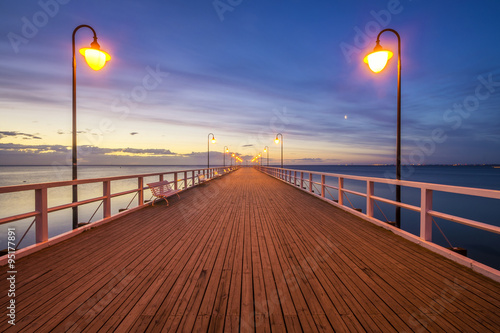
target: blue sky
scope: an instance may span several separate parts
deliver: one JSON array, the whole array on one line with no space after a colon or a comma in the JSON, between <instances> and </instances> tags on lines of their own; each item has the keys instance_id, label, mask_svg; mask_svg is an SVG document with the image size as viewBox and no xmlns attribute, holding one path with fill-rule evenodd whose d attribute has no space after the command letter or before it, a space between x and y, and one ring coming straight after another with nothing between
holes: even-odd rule
<instances>
[{"instance_id":1,"label":"blue sky","mask_svg":"<svg viewBox=\"0 0 500 333\"><path fill-rule=\"evenodd\" d=\"M96 30L101 48L111 54L112 60L99 72L92 71L77 53L78 136L80 164L205 164L208 132L214 133L218 142L210 146L212 163L221 164L223 146L249 160L269 145L271 163L279 163L279 147L272 141L278 131L284 135L285 164L395 164L396 87L397 63L395 56L382 73L372 74L361 59L375 46L376 35L383 28L397 29L402 39L402 130L403 162L415 164L460 163L500 163L500 44L498 17L500 2L492 0L480 1L302 1L197 0L129 1L30 0L0 3L0 89L0 165L68 163L71 156L71 34L79 24L89 24ZM76 38L77 48L88 47L93 39L89 29L79 29ZM396 36L385 32L381 38L381 45L396 51Z\"/></svg>"}]
</instances>

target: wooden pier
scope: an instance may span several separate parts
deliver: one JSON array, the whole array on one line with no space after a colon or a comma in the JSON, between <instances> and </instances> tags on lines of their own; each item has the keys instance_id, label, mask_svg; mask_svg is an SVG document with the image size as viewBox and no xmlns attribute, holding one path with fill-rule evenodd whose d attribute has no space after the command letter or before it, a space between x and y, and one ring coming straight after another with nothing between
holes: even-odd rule
<instances>
[{"instance_id":1,"label":"wooden pier","mask_svg":"<svg viewBox=\"0 0 500 333\"><path fill-rule=\"evenodd\" d=\"M500 331L500 284L280 181L250 168L242 169L183 192L180 199L172 198L168 207L165 202L144 208L18 260L16 264L16 326L9 325L5 314L0 322L0 331L13 332L150 331L181 332L292 331L301 332L332 331L409 332ZM7 269L4 265L0 278L4 287L0 299L4 312L8 302Z\"/></svg>"}]
</instances>

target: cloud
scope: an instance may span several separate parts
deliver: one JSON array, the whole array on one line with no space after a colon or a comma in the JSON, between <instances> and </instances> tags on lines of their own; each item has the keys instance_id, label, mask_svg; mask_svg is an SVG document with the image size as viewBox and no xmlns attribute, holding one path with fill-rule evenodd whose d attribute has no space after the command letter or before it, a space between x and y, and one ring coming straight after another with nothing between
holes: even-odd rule
<instances>
[{"instance_id":1,"label":"cloud","mask_svg":"<svg viewBox=\"0 0 500 333\"><path fill-rule=\"evenodd\" d=\"M42 138L36 135L32 134L23 133L15 131L0 131L0 139L7 137L20 137L23 139L29 140L32 139L42 139Z\"/></svg>"},{"instance_id":2,"label":"cloud","mask_svg":"<svg viewBox=\"0 0 500 333\"><path fill-rule=\"evenodd\" d=\"M137 132L131 132L130 135L134 136L135 135L140 134Z\"/></svg>"},{"instance_id":3,"label":"cloud","mask_svg":"<svg viewBox=\"0 0 500 333\"><path fill-rule=\"evenodd\" d=\"M255 145L251 144L245 144L247 145L242 145L242 147L252 147Z\"/></svg>"}]
</instances>

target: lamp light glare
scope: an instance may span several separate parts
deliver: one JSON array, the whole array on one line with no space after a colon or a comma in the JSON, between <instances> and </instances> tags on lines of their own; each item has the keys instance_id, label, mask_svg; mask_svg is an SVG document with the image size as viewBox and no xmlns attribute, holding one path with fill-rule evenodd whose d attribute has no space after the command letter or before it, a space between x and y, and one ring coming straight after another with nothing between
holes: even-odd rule
<instances>
[{"instance_id":1,"label":"lamp light glare","mask_svg":"<svg viewBox=\"0 0 500 333\"><path fill-rule=\"evenodd\" d=\"M373 52L368 55L364 58L364 62L368 64L369 68L375 73L378 73L384 69L388 61L393 55L394 54L390 51L386 50L380 50Z\"/></svg>"},{"instance_id":2,"label":"lamp light glare","mask_svg":"<svg viewBox=\"0 0 500 333\"><path fill-rule=\"evenodd\" d=\"M109 61L111 58L109 54L101 50L94 48L82 48L81 50L80 48L80 53L84 56L86 61L90 68L91 68L96 71L97 71L103 68L107 61Z\"/></svg>"}]
</instances>

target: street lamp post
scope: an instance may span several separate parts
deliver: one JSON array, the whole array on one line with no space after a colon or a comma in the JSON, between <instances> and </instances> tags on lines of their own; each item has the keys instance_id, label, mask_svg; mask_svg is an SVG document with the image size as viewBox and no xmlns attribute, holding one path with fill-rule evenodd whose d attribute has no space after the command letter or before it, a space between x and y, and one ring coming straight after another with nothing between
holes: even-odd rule
<instances>
[{"instance_id":1,"label":"street lamp post","mask_svg":"<svg viewBox=\"0 0 500 333\"><path fill-rule=\"evenodd\" d=\"M283 168L283 135L280 133L279 132L276 136L275 143L277 144L281 142L281 168ZM278 138L279 136L281 139L281 140Z\"/></svg>"},{"instance_id":2,"label":"street lamp post","mask_svg":"<svg viewBox=\"0 0 500 333\"><path fill-rule=\"evenodd\" d=\"M94 39L89 48L83 48L78 51L84 56L87 63L93 70L99 70L103 68L106 62L111 59L110 55L100 49L100 46L97 41L97 36L95 31L90 25L80 25L74 29L72 36L72 114L72 180L78 180L77 165L77 128L76 105L76 67L75 44L75 37L78 30L85 27L90 29L93 33L93 37ZM78 207L74 206L72 209L73 217L73 221L72 225L73 229L78 228ZM77 186L76 184L72 186L72 202L74 203L78 202L78 193Z\"/></svg>"},{"instance_id":3,"label":"street lamp post","mask_svg":"<svg viewBox=\"0 0 500 333\"><path fill-rule=\"evenodd\" d=\"M229 153L228 147L226 146L224 146L224 168L225 166L225 156L228 151Z\"/></svg>"},{"instance_id":4,"label":"street lamp post","mask_svg":"<svg viewBox=\"0 0 500 333\"><path fill-rule=\"evenodd\" d=\"M233 157L235 160L235 167L236 165L236 160L234 152L231 157L231 167L233 164Z\"/></svg>"},{"instance_id":5,"label":"street lamp post","mask_svg":"<svg viewBox=\"0 0 500 333\"><path fill-rule=\"evenodd\" d=\"M267 165L269 168L269 148L267 145L264 150L264 152L268 153L267 154Z\"/></svg>"},{"instance_id":6,"label":"street lamp post","mask_svg":"<svg viewBox=\"0 0 500 333\"><path fill-rule=\"evenodd\" d=\"M393 32L397 36L398 44L398 66L397 89L397 117L396 162L396 179L401 180L401 41L399 33L392 29L384 29L378 34L375 47L372 53L366 56L364 60L369 66L372 71L376 73L382 71L393 54L391 51L385 50L380 46L380 38L381 34L387 31ZM401 207L397 206L396 209L396 227L401 228ZM396 185L396 201L401 203L401 189L400 185Z\"/></svg>"},{"instance_id":7,"label":"street lamp post","mask_svg":"<svg viewBox=\"0 0 500 333\"><path fill-rule=\"evenodd\" d=\"M209 149L210 143L210 141L215 144L216 140L213 133L209 133L208 136L208 141L207 158L207 168L210 168ZM210 139L210 136L212 136L212 139Z\"/></svg>"}]
</instances>

